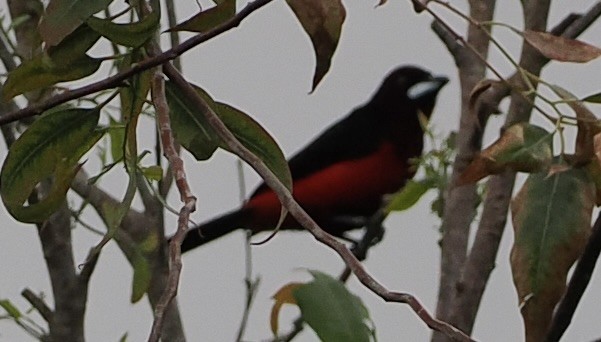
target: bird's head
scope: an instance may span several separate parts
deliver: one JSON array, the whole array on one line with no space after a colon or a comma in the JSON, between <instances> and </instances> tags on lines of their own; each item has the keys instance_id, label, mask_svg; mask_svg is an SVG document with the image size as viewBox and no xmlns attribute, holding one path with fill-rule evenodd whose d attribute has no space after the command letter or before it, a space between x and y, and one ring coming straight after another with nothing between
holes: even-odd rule
<instances>
[{"instance_id":1,"label":"bird's head","mask_svg":"<svg viewBox=\"0 0 601 342\"><path fill-rule=\"evenodd\" d=\"M435 76L428 72L420 68L413 66L403 66L392 71L385 79L375 95L374 94L373 102L391 109L406 108L408 105L418 109L429 117L433 109L437 94L448 81L448 78L443 76Z\"/></svg>"}]
</instances>

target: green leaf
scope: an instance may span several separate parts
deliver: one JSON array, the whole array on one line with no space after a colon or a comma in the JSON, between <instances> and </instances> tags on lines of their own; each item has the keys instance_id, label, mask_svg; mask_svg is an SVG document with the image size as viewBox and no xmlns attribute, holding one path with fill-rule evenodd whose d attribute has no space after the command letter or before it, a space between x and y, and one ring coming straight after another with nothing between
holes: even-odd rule
<instances>
[{"instance_id":1,"label":"green leaf","mask_svg":"<svg viewBox=\"0 0 601 342\"><path fill-rule=\"evenodd\" d=\"M343 283L323 273L316 271L310 271L315 280L293 290L294 297L301 311L303 319L317 334L322 341L344 341L348 342L359 341L369 341L373 334L373 330L367 323L371 323L368 312L361 299L347 290Z\"/></svg>"},{"instance_id":2,"label":"green leaf","mask_svg":"<svg viewBox=\"0 0 601 342\"><path fill-rule=\"evenodd\" d=\"M141 169L143 174L146 178L150 180L159 181L162 179L163 175L163 170L160 166L156 165L148 167L142 167Z\"/></svg>"},{"instance_id":3,"label":"green leaf","mask_svg":"<svg viewBox=\"0 0 601 342\"><path fill-rule=\"evenodd\" d=\"M4 300L0 300L0 307L1 307L6 311L8 315L14 319L18 320L19 319L23 316L19 309L14 306L9 300L5 299Z\"/></svg>"},{"instance_id":4,"label":"green leaf","mask_svg":"<svg viewBox=\"0 0 601 342\"><path fill-rule=\"evenodd\" d=\"M100 36L86 25L82 25L76 31L71 34L57 46L52 47L48 51L30 60L25 61L12 71L8 75L3 92L4 99L8 100L22 93L50 86L60 82L73 81L93 74L100 66L101 60L92 58L86 55L86 51L93 46Z\"/></svg>"},{"instance_id":5,"label":"green leaf","mask_svg":"<svg viewBox=\"0 0 601 342\"><path fill-rule=\"evenodd\" d=\"M131 303L137 303L149 289L152 277L152 272L150 268L150 263L147 257L148 253L152 253L155 252L159 245L159 239L156 233L149 233L145 239L135 247L133 257L131 263L134 271L133 275L132 286Z\"/></svg>"},{"instance_id":6,"label":"green leaf","mask_svg":"<svg viewBox=\"0 0 601 342\"><path fill-rule=\"evenodd\" d=\"M217 3L217 5L195 15L191 18L166 31L174 31L206 32L218 26L234 16L236 11L236 0L225 0Z\"/></svg>"},{"instance_id":7,"label":"green leaf","mask_svg":"<svg viewBox=\"0 0 601 342\"><path fill-rule=\"evenodd\" d=\"M331 65L331 60L338 44L346 14L345 8L340 0L287 0L287 2L311 40L316 57L316 68L313 80L312 89L313 91L328 71Z\"/></svg>"},{"instance_id":8,"label":"green leaf","mask_svg":"<svg viewBox=\"0 0 601 342\"><path fill-rule=\"evenodd\" d=\"M111 156L114 163L123 159L124 151L125 131L125 127L121 124L111 117L109 117L110 125L108 131L110 140L111 148Z\"/></svg>"},{"instance_id":9,"label":"green leaf","mask_svg":"<svg viewBox=\"0 0 601 342\"><path fill-rule=\"evenodd\" d=\"M581 100L584 102L597 103L601 103L601 92L599 93L593 94L588 96Z\"/></svg>"},{"instance_id":10,"label":"green leaf","mask_svg":"<svg viewBox=\"0 0 601 342\"><path fill-rule=\"evenodd\" d=\"M104 37L116 44L131 47L138 47L142 45L151 38L159 26L160 14L159 12L152 12L141 20L137 22L125 24L121 23L115 23L108 19L103 19L92 16L85 22L93 29Z\"/></svg>"},{"instance_id":11,"label":"green leaf","mask_svg":"<svg viewBox=\"0 0 601 342\"><path fill-rule=\"evenodd\" d=\"M82 24L72 33L67 36L61 43L56 46L50 47L47 54L52 60L52 62L59 65L66 66L80 59L90 48L96 44L100 37L101 36L86 24Z\"/></svg>"},{"instance_id":12,"label":"green leaf","mask_svg":"<svg viewBox=\"0 0 601 342\"><path fill-rule=\"evenodd\" d=\"M144 253L151 253L155 251L159 247L161 238L159 238L157 234L153 231L149 232L147 237L138 245L139 249Z\"/></svg>"},{"instance_id":13,"label":"green leaf","mask_svg":"<svg viewBox=\"0 0 601 342\"><path fill-rule=\"evenodd\" d=\"M170 109L171 124L175 139L198 160L205 160L211 157L219 145L219 139L211 127L203 114L199 112L191 101L181 93L177 87L170 82L166 82L166 95ZM208 96L204 91L196 89L200 93L211 108L216 107L213 100L207 101Z\"/></svg>"},{"instance_id":14,"label":"green leaf","mask_svg":"<svg viewBox=\"0 0 601 342\"><path fill-rule=\"evenodd\" d=\"M241 111L226 104L216 102L203 90L196 87L197 92L215 112L240 142L263 161L285 186L291 189L292 180L286 159L275 141L264 128L249 116ZM176 140L198 160L207 160L219 146L226 149L225 145L216 134L205 118L172 82L166 82L166 94L170 109L172 127Z\"/></svg>"},{"instance_id":15,"label":"green leaf","mask_svg":"<svg viewBox=\"0 0 601 342\"><path fill-rule=\"evenodd\" d=\"M226 104L217 102L215 109L216 112L224 123L242 144L261 159L266 165L290 191L292 188L292 180L287 162L282 152L275 141L266 130L248 115ZM228 149L224 144L220 144L221 148Z\"/></svg>"},{"instance_id":16,"label":"green leaf","mask_svg":"<svg viewBox=\"0 0 601 342\"><path fill-rule=\"evenodd\" d=\"M139 301L144 295L147 292L150 285L151 277L151 272L149 263L147 259L140 253L136 253L132 261L132 265L134 270L132 285L132 293L130 299L131 303L135 303Z\"/></svg>"},{"instance_id":17,"label":"green leaf","mask_svg":"<svg viewBox=\"0 0 601 342\"><path fill-rule=\"evenodd\" d=\"M120 87L121 110L123 122L127 123L140 114L146 101L150 89L152 73L151 70L146 70L131 77L128 81L128 86L124 87ZM119 65L119 70L121 71L144 59L144 56L140 50L136 49L131 51L131 53L125 56Z\"/></svg>"},{"instance_id":18,"label":"green leaf","mask_svg":"<svg viewBox=\"0 0 601 342\"><path fill-rule=\"evenodd\" d=\"M46 8L39 25L39 31L43 39L48 46L54 46L58 44L68 35L72 32L84 21L94 14L108 7L112 0L51 0Z\"/></svg>"},{"instance_id":19,"label":"green leaf","mask_svg":"<svg viewBox=\"0 0 601 342\"><path fill-rule=\"evenodd\" d=\"M77 80L92 74L100 67L101 61L87 56L83 56L78 60L73 62L70 66L56 65L51 62L48 63L40 58L24 62L17 68L11 72L9 74L3 94L5 100L9 100L15 96L26 92L44 88L62 82Z\"/></svg>"},{"instance_id":20,"label":"green leaf","mask_svg":"<svg viewBox=\"0 0 601 342\"><path fill-rule=\"evenodd\" d=\"M123 211L119 205L108 202L103 202L101 208L101 216L105 222L105 223L108 228L108 235L113 236L115 231L117 230L122 220L123 215Z\"/></svg>"},{"instance_id":21,"label":"green leaf","mask_svg":"<svg viewBox=\"0 0 601 342\"><path fill-rule=\"evenodd\" d=\"M587 164L584 167L589 177L595 185L596 191L596 205L601 207L601 160L598 159ZM596 158L601 158L601 153L600 155Z\"/></svg>"},{"instance_id":22,"label":"green leaf","mask_svg":"<svg viewBox=\"0 0 601 342\"><path fill-rule=\"evenodd\" d=\"M99 109L85 109L73 108L49 112L38 118L12 145L4 162L0 176L2 186L0 192L3 201L10 214L17 220L30 223L43 221L56 211L63 202L70 185L71 181L79 169L78 161L102 136L103 132L97 131L96 128L100 113ZM52 186L46 197L36 203L24 206L25 202L37 184L51 177L53 178Z\"/></svg>"},{"instance_id":23,"label":"green leaf","mask_svg":"<svg viewBox=\"0 0 601 342\"><path fill-rule=\"evenodd\" d=\"M531 174L522 188L513 200L511 206L513 226L515 233L515 240L511 253L511 263L514 281L519 297L528 341L544 340L556 304L564 292L567 274L570 268L579 257L589 236L591 227L591 216L597 190L584 169L578 168L559 172L549 175L545 173Z\"/></svg>"},{"instance_id":24,"label":"green leaf","mask_svg":"<svg viewBox=\"0 0 601 342\"><path fill-rule=\"evenodd\" d=\"M386 212L397 211L403 211L408 209L418 202L419 199L429 190L436 187L436 186L432 180L423 180L419 181L409 180L405 185L400 191L393 195L392 199L386 208Z\"/></svg>"}]
</instances>

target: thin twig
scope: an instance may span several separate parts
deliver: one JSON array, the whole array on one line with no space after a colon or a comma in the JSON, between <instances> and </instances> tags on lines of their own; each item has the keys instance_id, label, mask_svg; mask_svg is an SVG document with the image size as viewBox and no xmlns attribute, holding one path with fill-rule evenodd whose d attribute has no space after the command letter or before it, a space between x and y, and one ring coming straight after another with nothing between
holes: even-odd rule
<instances>
[{"instance_id":1,"label":"thin twig","mask_svg":"<svg viewBox=\"0 0 601 342\"><path fill-rule=\"evenodd\" d=\"M169 107L166 100L164 78L158 71L154 73L151 87L152 91L152 98L155 105L159 130L164 153L174 171L175 182L180 194L180 199L184 204L180 211L177 230L169 245L169 257L171 266L168 279L168 284L155 308L154 314L154 318L150 336L148 342L156 342L160 339L165 313L169 305L177 293L182 265L181 256L181 244L186 234L188 227L190 214L196 210L196 198L193 194L188 184L183 161L180 157L175 147L174 140L169 117Z\"/></svg>"},{"instance_id":2,"label":"thin twig","mask_svg":"<svg viewBox=\"0 0 601 342\"><path fill-rule=\"evenodd\" d=\"M408 304L415 313L431 328L444 334L454 340L465 341L472 341L469 336L445 322L436 319L430 315L424 306L412 295L405 293L392 292L387 289L368 273L361 263L345 245L319 227L315 221L302 209L294 199L289 191L278 179L259 157L255 155L237 140L215 113L194 90L194 89L172 65L164 64L164 72L171 80L206 118L211 126L230 151L237 155L254 168L270 188L275 192L283 206L287 209L291 215L319 241L333 249L350 268L362 284L387 302L395 302ZM178 240L175 236L173 240Z\"/></svg>"},{"instance_id":3,"label":"thin twig","mask_svg":"<svg viewBox=\"0 0 601 342\"><path fill-rule=\"evenodd\" d=\"M175 6L175 0L165 0L165 6L167 14L168 22L168 27L173 27L177 25L177 22ZM180 45L180 41L179 32L171 30L173 31L169 31L169 35L171 47L174 47ZM180 58L175 58L173 61L173 66L181 72L183 71Z\"/></svg>"},{"instance_id":4,"label":"thin twig","mask_svg":"<svg viewBox=\"0 0 601 342\"><path fill-rule=\"evenodd\" d=\"M21 293L21 294L39 313L46 322L52 322L54 314L52 310L45 302L42 297L36 294L31 290L29 288L25 288Z\"/></svg>"},{"instance_id":5,"label":"thin twig","mask_svg":"<svg viewBox=\"0 0 601 342\"><path fill-rule=\"evenodd\" d=\"M173 179L172 169L170 165L167 165L165 172L165 177L158 182L158 192L161 197L166 197L172 185ZM168 21L168 26L173 27L177 25L176 13L174 0L165 0L165 5ZM180 45L179 31L169 31L170 45L172 48ZM156 134L156 144L155 149L157 161L157 165L161 166L161 153L160 138L157 131ZM182 72L181 58L174 58L172 62L177 69ZM176 141L176 148L179 154L181 148Z\"/></svg>"},{"instance_id":6,"label":"thin twig","mask_svg":"<svg viewBox=\"0 0 601 342\"><path fill-rule=\"evenodd\" d=\"M245 242L245 276L244 280L245 284L246 296L242 318L238 330L236 341L242 341L247 326L251 308L261 279L258 277L253 279L252 249L251 240L253 235L251 230L246 230ZM242 160L238 159L236 161L236 165L238 173L239 197L240 204L243 205L246 201L246 184L244 174L244 166Z\"/></svg>"}]
</instances>

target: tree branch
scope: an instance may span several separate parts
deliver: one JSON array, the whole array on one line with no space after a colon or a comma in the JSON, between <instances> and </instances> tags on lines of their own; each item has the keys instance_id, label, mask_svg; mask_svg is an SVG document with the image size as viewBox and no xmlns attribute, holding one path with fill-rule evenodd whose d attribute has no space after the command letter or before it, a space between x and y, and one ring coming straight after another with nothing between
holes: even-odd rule
<instances>
[{"instance_id":1,"label":"tree branch","mask_svg":"<svg viewBox=\"0 0 601 342\"><path fill-rule=\"evenodd\" d=\"M174 140L169 117L169 107L166 100L164 80L161 74L156 71L153 77L151 92L154 105L156 109L158 125L159 129L164 153L169 162L173 170L176 185L180 193L180 199L184 204L180 211L177 230L169 245L170 273L169 271L168 285L165 289L155 308L154 313L155 317L149 339L149 342L159 341L162 329L165 312L171 302L175 297L177 292L182 265L181 256L181 244L186 234L189 223L189 215L196 210L196 198L192 193L187 181L183 160L180 157L175 147Z\"/></svg>"},{"instance_id":2,"label":"tree branch","mask_svg":"<svg viewBox=\"0 0 601 342\"><path fill-rule=\"evenodd\" d=\"M45 321L49 323L53 321L54 314L51 309L47 305L41 297L37 295L32 291L28 288L26 288L20 293L40 314Z\"/></svg>"},{"instance_id":3,"label":"tree branch","mask_svg":"<svg viewBox=\"0 0 601 342\"><path fill-rule=\"evenodd\" d=\"M49 220L38 226L38 232L52 287L54 302L54 310L53 319L49 323L51 340L84 342L84 320L87 296L87 286L81 286L78 279L72 253L70 217L70 213L65 203Z\"/></svg>"},{"instance_id":4,"label":"tree branch","mask_svg":"<svg viewBox=\"0 0 601 342\"><path fill-rule=\"evenodd\" d=\"M461 187L450 187L446 195L442 226L441 253L441 272L436 315L439 319L447 320L451 317L452 303L457 292L457 283L460 277L460 271L465 262L467 254L467 245L470 226L476 214L476 207L478 199L475 184ZM482 146L482 137L488 115L474 116L470 107L470 95L472 90L485 75L485 61L487 56L489 44L488 36L481 31L480 27L469 24L466 43L463 49L451 46L455 62L459 68L459 74L461 85L461 101L462 107L459 131L457 135L457 155L454 162L451 184L460 176ZM495 0L480 1L470 0L471 16L477 22L488 21L492 20L494 14ZM438 333L434 333L431 341L443 341L449 338ZM448 40L443 34L443 41ZM481 122L475 119L480 118Z\"/></svg>"},{"instance_id":5,"label":"tree branch","mask_svg":"<svg viewBox=\"0 0 601 342\"><path fill-rule=\"evenodd\" d=\"M452 312L449 321L453 324L467 332L471 332L487 282L494 267L500 243L506 222L508 209L516 173L508 172L502 175L490 177L488 184L488 195L484 202L482 215L473 245L462 272L458 286L459 290L452 306ZM552 30L558 34L572 38L581 34L593 22L592 17L598 17L601 13L601 2L566 26L566 19ZM484 110L495 107L509 92L510 86L503 84L496 84L493 88L486 92L487 100L483 103L490 102ZM535 71L540 69L550 61L532 49L527 56L522 56L521 65ZM518 121L527 121L530 113L522 110L519 115L517 110L513 108L508 116L506 126ZM523 82L520 74L517 72L507 80L512 88L518 89ZM523 94L515 94L515 98L523 99ZM540 31L545 29L537 27ZM522 105L527 105L525 100Z\"/></svg>"}]
</instances>

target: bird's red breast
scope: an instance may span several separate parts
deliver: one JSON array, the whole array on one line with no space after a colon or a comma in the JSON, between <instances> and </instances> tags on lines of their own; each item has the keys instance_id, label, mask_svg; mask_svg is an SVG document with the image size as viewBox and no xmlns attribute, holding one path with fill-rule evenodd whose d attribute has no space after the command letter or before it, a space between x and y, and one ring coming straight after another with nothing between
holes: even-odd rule
<instances>
[{"instance_id":1,"label":"bird's red breast","mask_svg":"<svg viewBox=\"0 0 601 342\"><path fill-rule=\"evenodd\" d=\"M397 150L392 143L383 143L375 152L360 159L350 160L339 162L299 180L295 180L293 184L293 194L298 203L313 217L317 219L335 214L340 215L375 210L380 206L382 194L395 192L403 186L407 176L407 169L406 160L398 155ZM265 191L250 199L245 207L251 210L253 228L258 230L273 229L279 217L281 205L273 191ZM290 226L296 222L286 222Z\"/></svg>"}]
</instances>

